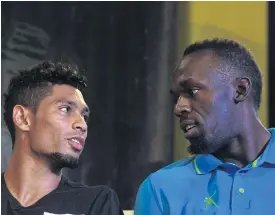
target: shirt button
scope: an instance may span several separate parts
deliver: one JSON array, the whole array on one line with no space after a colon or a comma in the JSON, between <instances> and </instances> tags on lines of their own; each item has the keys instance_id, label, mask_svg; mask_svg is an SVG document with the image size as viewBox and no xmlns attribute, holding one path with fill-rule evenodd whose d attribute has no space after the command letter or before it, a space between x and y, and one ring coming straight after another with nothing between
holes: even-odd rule
<instances>
[{"instance_id":1,"label":"shirt button","mask_svg":"<svg viewBox=\"0 0 275 215\"><path fill-rule=\"evenodd\" d=\"M244 189L243 188L239 188L239 191L242 195L244 193Z\"/></svg>"}]
</instances>

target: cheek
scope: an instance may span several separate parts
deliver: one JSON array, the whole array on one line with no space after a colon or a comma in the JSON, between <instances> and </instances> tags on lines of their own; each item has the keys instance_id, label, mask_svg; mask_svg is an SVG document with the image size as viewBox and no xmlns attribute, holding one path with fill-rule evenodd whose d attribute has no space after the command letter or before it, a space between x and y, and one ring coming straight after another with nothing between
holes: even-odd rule
<instances>
[{"instance_id":1,"label":"cheek","mask_svg":"<svg viewBox=\"0 0 275 215\"><path fill-rule=\"evenodd\" d=\"M43 148L48 151L57 150L59 149L64 138L62 125L64 124L64 121L54 121L49 118L47 119L39 120L39 123L36 124L34 131L34 136L33 134L35 144L40 148Z\"/></svg>"},{"instance_id":2,"label":"cheek","mask_svg":"<svg viewBox=\"0 0 275 215\"><path fill-rule=\"evenodd\" d=\"M197 100L197 101L199 101L194 103L195 111L196 112L205 120L212 114L213 110L213 99L209 93L203 93L205 94L201 94Z\"/></svg>"},{"instance_id":3,"label":"cheek","mask_svg":"<svg viewBox=\"0 0 275 215\"><path fill-rule=\"evenodd\" d=\"M229 96L229 94L225 91L220 91L210 95L211 94L204 95L204 97L200 99L204 102L201 102L199 108L200 112L199 113L203 119L207 127L216 127L220 125L229 121L231 117L229 110L230 101Z\"/></svg>"},{"instance_id":4,"label":"cheek","mask_svg":"<svg viewBox=\"0 0 275 215\"><path fill-rule=\"evenodd\" d=\"M212 122L216 128L217 130L221 129L225 127L229 128L232 120L232 115L230 111L230 108L232 104L232 102L229 97L229 94L226 92L218 92L213 98L212 106L211 110L212 110L210 115L212 120Z\"/></svg>"},{"instance_id":5,"label":"cheek","mask_svg":"<svg viewBox=\"0 0 275 215\"><path fill-rule=\"evenodd\" d=\"M229 117L229 104L228 100L224 99L219 99L221 100L214 100L213 105L213 113L216 117L218 121L222 121L228 119Z\"/></svg>"}]
</instances>

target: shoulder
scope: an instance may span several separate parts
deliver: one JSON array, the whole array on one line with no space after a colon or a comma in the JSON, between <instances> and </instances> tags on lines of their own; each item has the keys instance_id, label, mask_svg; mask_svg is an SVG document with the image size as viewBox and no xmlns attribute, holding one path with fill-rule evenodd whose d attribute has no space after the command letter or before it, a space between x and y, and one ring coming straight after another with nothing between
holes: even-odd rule
<instances>
[{"instance_id":1,"label":"shoulder","mask_svg":"<svg viewBox=\"0 0 275 215\"><path fill-rule=\"evenodd\" d=\"M74 214L86 214L93 215L106 214L119 215L120 213L120 205L116 194L114 190L108 187L103 185L95 186L88 186L84 184L72 181L67 178L63 176L62 177L60 184L56 190L49 195L47 197L44 202L46 208L50 211L56 210L63 214L67 213ZM113 214L112 209L114 212Z\"/></svg>"},{"instance_id":2,"label":"shoulder","mask_svg":"<svg viewBox=\"0 0 275 215\"><path fill-rule=\"evenodd\" d=\"M69 179L63 176L62 175L61 186L61 190L65 190L74 192L81 193L92 194L98 196L102 196L115 195L115 194L114 190L104 185L90 186L77 182L72 181Z\"/></svg>"},{"instance_id":3,"label":"shoulder","mask_svg":"<svg viewBox=\"0 0 275 215\"><path fill-rule=\"evenodd\" d=\"M188 184L192 183L192 182L196 176L196 173L194 169L193 162L193 161L195 157L190 157L173 163L149 175L143 182L140 186L140 189L141 193L143 189L145 191L152 190L150 191L156 190L154 191L161 190L169 190L174 187L176 188L179 187L183 188L184 187L188 187Z\"/></svg>"},{"instance_id":4,"label":"shoulder","mask_svg":"<svg viewBox=\"0 0 275 215\"><path fill-rule=\"evenodd\" d=\"M109 212L112 214L121 214L120 204L117 195L115 191L107 186L103 185L93 186L88 186L78 182L74 182L65 177L62 177L61 184L55 193L57 195L61 198L66 202L70 203L71 202L77 202L77 205L82 208L88 208L89 214L108 214Z\"/></svg>"},{"instance_id":5,"label":"shoulder","mask_svg":"<svg viewBox=\"0 0 275 215\"><path fill-rule=\"evenodd\" d=\"M195 157L190 157L173 163L151 174L148 178L152 183L156 183L158 184L163 182L167 183L167 182L171 181L171 182L179 180L186 180L189 178L191 178L196 175L194 169L193 165L193 161Z\"/></svg>"},{"instance_id":6,"label":"shoulder","mask_svg":"<svg viewBox=\"0 0 275 215\"><path fill-rule=\"evenodd\" d=\"M194 157L184 159L171 164L149 175L143 182L140 186L138 192L136 199L135 210L139 212L136 214L145 214L144 210L148 214L159 214L164 211L169 202L176 202L180 199L185 202L186 193L189 193L192 188L192 184L194 180L197 175L194 169L193 163Z\"/></svg>"}]
</instances>

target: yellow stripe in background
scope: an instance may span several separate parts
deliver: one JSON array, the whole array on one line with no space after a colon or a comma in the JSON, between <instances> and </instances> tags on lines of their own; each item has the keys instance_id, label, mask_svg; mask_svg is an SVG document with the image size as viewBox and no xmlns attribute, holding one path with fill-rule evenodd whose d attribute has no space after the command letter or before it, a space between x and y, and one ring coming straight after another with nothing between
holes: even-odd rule
<instances>
[{"instance_id":1,"label":"yellow stripe in background","mask_svg":"<svg viewBox=\"0 0 275 215\"><path fill-rule=\"evenodd\" d=\"M182 53L183 50L187 45L196 41L216 37L224 37L230 39L237 40L251 50L261 70L263 78L263 83L262 102L259 112L259 116L262 122L266 126L268 126L268 73L267 68L268 58L267 60L268 52L267 48L268 38L268 6L267 2L180 2L179 6L181 13L179 21L180 26L179 39L179 46L182 50L178 50ZM182 132L179 128L178 120L175 120L174 151L174 160L178 160L188 156L186 149L187 145L187 140L183 137Z\"/></svg>"}]
</instances>

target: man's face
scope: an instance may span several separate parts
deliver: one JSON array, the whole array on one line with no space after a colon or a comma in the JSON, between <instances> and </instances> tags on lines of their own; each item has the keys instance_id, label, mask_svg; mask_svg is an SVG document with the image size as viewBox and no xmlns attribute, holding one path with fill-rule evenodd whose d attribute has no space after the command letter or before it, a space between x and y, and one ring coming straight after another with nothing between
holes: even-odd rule
<instances>
[{"instance_id":1,"label":"man's face","mask_svg":"<svg viewBox=\"0 0 275 215\"><path fill-rule=\"evenodd\" d=\"M218 69L219 62L211 51L201 51L203 52L194 53L186 56L173 74L171 92L173 95L175 103L174 109L175 115L179 117L180 121L180 126L184 132L186 138L190 141L189 152L193 154L208 153L212 153L227 145L228 141L234 134L234 104L233 95L234 89L230 78L227 74L223 74L217 71Z\"/></svg>"},{"instance_id":2,"label":"man's face","mask_svg":"<svg viewBox=\"0 0 275 215\"><path fill-rule=\"evenodd\" d=\"M87 122L89 114L89 110L80 91L72 86L66 85L53 85L52 90L50 95L45 97L40 103L34 116L30 129L30 133L29 133L31 141L30 146L35 153L45 158L50 162L51 168L58 170L64 167L70 167L72 168L77 166L79 157L83 149L87 135Z\"/></svg>"}]
</instances>

